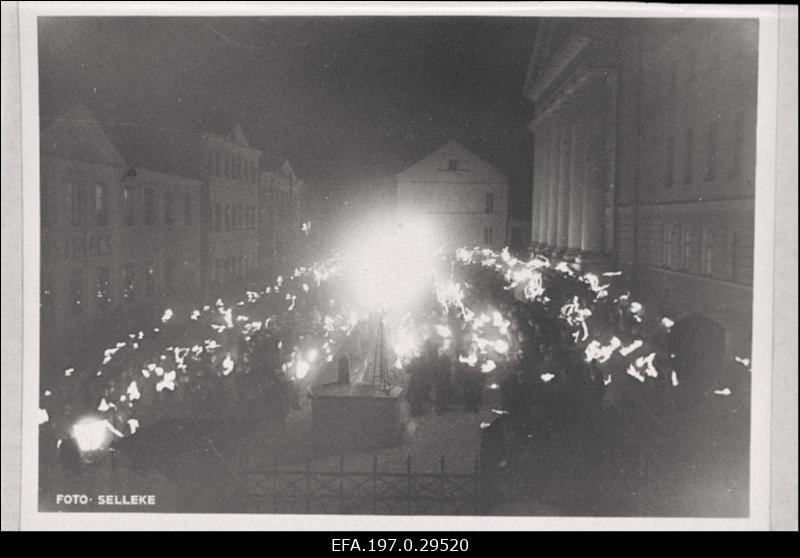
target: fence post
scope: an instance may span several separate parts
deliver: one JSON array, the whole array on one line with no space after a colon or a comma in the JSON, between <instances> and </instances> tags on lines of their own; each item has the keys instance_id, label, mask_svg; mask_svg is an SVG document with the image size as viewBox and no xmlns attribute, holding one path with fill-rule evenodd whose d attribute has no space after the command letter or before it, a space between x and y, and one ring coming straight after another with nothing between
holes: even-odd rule
<instances>
[{"instance_id":1,"label":"fence post","mask_svg":"<svg viewBox=\"0 0 800 558\"><path fill-rule=\"evenodd\" d=\"M377 474L378 466L378 457L376 453L373 456L373 488L372 492L373 508L373 514L377 514L377 488L378 472Z\"/></svg>"},{"instance_id":2,"label":"fence post","mask_svg":"<svg viewBox=\"0 0 800 558\"><path fill-rule=\"evenodd\" d=\"M474 485L473 490L474 504L474 508L476 515L479 515L481 510L481 481L480 477L481 473L480 461L480 457L476 456L474 464Z\"/></svg>"},{"instance_id":3,"label":"fence post","mask_svg":"<svg viewBox=\"0 0 800 558\"><path fill-rule=\"evenodd\" d=\"M339 510L342 514L344 510L344 456L340 454L340 460L339 467L340 471L339 482Z\"/></svg>"},{"instance_id":4,"label":"fence post","mask_svg":"<svg viewBox=\"0 0 800 558\"><path fill-rule=\"evenodd\" d=\"M409 454L407 458L407 495L406 510L408 515L410 515L411 503L411 496L412 492L411 485L411 465L412 467L411 455Z\"/></svg>"},{"instance_id":5,"label":"fence post","mask_svg":"<svg viewBox=\"0 0 800 558\"><path fill-rule=\"evenodd\" d=\"M443 454L440 459L440 475L439 479L440 489L439 493L440 499L439 509L440 515L444 513L445 487L445 457Z\"/></svg>"},{"instance_id":6,"label":"fence post","mask_svg":"<svg viewBox=\"0 0 800 558\"><path fill-rule=\"evenodd\" d=\"M277 454L273 452L272 459L272 466L271 470L272 478L272 512L276 513L278 508L277 504L278 492L278 475Z\"/></svg>"},{"instance_id":7,"label":"fence post","mask_svg":"<svg viewBox=\"0 0 800 558\"><path fill-rule=\"evenodd\" d=\"M306 464L306 492L306 513L310 513L311 503L311 461L307 459Z\"/></svg>"}]
</instances>

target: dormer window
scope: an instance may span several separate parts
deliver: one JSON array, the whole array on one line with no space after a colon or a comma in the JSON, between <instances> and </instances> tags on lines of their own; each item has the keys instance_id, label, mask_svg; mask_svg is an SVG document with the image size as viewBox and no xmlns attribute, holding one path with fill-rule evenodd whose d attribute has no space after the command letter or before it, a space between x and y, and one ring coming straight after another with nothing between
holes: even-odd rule
<instances>
[{"instance_id":1,"label":"dormer window","mask_svg":"<svg viewBox=\"0 0 800 558\"><path fill-rule=\"evenodd\" d=\"M457 171L458 169L458 160L456 159L449 159L448 162L448 171Z\"/></svg>"}]
</instances>

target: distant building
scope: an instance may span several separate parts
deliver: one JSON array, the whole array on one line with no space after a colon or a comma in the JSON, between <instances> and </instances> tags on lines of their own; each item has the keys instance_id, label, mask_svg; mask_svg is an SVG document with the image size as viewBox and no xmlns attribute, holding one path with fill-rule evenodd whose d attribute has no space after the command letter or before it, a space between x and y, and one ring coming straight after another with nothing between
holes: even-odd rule
<instances>
[{"instance_id":1,"label":"distant building","mask_svg":"<svg viewBox=\"0 0 800 558\"><path fill-rule=\"evenodd\" d=\"M455 141L450 142L397 175L396 201L398 211L422 213L431 217L441 229L444 245L451 248L462 246L484 246L499 249L506 245L506 232L508 188L506 176L484 160Z\"/></svg>"},{"instance_id":2,"label":"distant building","mask_svg":"<svg viewBox=\"0 0 800 558\"><path fill-rule=\"evenodd\" d=\"M296 265L301 258L300 247L303 236L311 231L307 229L311 224L303 214L304 182L297 177L289 161L285 160L278 171L262 171L260 176L259 191L259 211L260 215L259 238L259 260L263 269L277 270Z\"/></svg>"},{"instance_id":3,"label":"distant building","mask_svg":"<svg viewBox=\"0 0 800 558\"><path fill-rule=\"evenodd\" d=\"M209 133L203 135L203 154L206 168L208 189L207 257L207 272L212 290L228 289L253 277L260 265L259 254L259 158L262 152L250 146L240 125L236 124L226 136Z\"/></svg>"},{"instance_id":4,"label":"distant building","mask_svg":"<svg viewBox=\"0 0 800 558\"><path fill-rule=\"evenodd\" d=\"M534 102L535 114L530 126L534 134L533 208L531 241L534 249L567 259L581 256L585 262L630 268L639 293L663 311L675 316L699 311L726 326L729 350L747 352L751 335L758 23L750 20L681 19L597 20L577 19L542 19L537 31L524 93Z\"/></svg>"}]
</instances>

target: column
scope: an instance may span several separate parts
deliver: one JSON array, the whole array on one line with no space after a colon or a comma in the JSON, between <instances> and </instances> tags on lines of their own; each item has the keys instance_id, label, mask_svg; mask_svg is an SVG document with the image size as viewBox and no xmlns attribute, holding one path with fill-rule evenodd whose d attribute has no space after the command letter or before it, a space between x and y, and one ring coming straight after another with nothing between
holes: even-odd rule
<instances>
[{"instance_id":1,"label":"column","mask_svg":"<svg viewBox=\"0 0 800 558\"><path fill-rule=\"evenodd\" d=\"M569 224L567 245L568 249L567 255L572 258L578 255L582 247L583 207L583 193L586 176L586 144L585 123L586 113L582 106L577 105L571 127L572 145L570 168Z\"/></svg>"},{"instance_id":2,"label":"column","mask_svg":"<svg viewBox=\"0 0 800 558\"><path fill-rule=\"evenodd\" d=\"M604 247L604 221L606 176L605 129L604 113L606 109L604 96L602 91L593 91L593 95L586 106L588 112L586 136L587 140L586 179L583 195L581 248L583 253L594 254L602 253Z\"/></svg>"},{"instance_id":3,"label":"column","mask_svg":"<svg viewBox=\"0 0 800 558\"><path fill-rule=\"evenodd\" d=\"M539 170L540 183L538 205L538 227L539 249L543 250L547 243L547 224L549 192L549 164L548 164L550 148L550 129L549 122L543 121L540 126L541 134L540 145Z\"/></svg>"},{"instance_id":4,"label":"column","mask_svg":"<svg viewBox=\"0 0 800 558\"><path fill-rule=\"evenodd\" d=\"M559 170L557 205L557 227L556 246L558 255L563 256L567 249L568 237L570 182L572 137L571 136L572 112L570 106L563 110L560 129Z\"/></svg>"},{"instance_id":5,"label":"column","mask_svg":"<svg viewBox=\"0 0 800 558\"><path fill-rule=\"evenodd\" d=\"M534 250L538 250L540 241L539 232L539 207L541 196L542 185L541 176L541 151L542 147L541 134L541 125L536 125L534 129L533 148L532 175L532 194L531 217L531 242Z\"/></svg>"},{"instance_id":6,"label":"column","mask_svg":"<svg viewBox=\"0 0 800 558\"><path fill-rule=\"evenodd\" d=\"M548 250L553 250L557 246L558 218L558 194L560 161L561 119L560 115L554 115L552 119L550 139L549 143L550 149L547 164L549 170L548 185L547 224L547 240Z\"/></svg>"}]
</instances>

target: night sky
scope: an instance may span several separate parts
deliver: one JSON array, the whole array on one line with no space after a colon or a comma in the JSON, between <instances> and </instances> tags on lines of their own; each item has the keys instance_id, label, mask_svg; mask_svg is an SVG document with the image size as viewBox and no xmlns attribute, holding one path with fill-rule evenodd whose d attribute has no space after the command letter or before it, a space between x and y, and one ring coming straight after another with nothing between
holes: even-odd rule
<instances>
[{"instance_id":1,"label":"night sky","mask_svg":"<svg viewBox=\"0 0 800 558\"><path fill-rule=\"evenodd\" d=\"M52 18L40 19L40 107L42 119L54 118L81 101L100 119L185 130L227 132L235 121L240 121L251 144L267 153L269 161L289 157L298 175L320 192L341 192L354 181L394 174L454 137L510 175L513 215L526 216L530 205L531 137L526 129L533 107L521 94L536 21L528 18L449 17L412 18L408 17L118 18Z\"/></svg>"}]
</instances>

